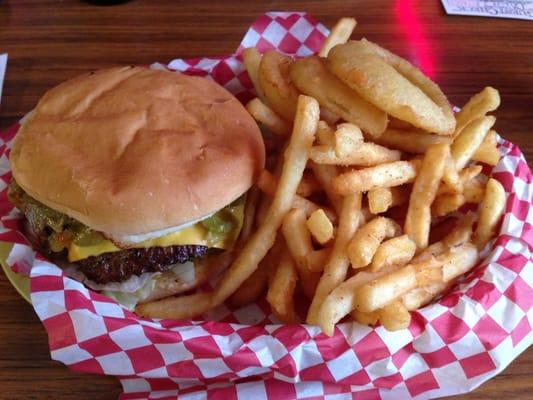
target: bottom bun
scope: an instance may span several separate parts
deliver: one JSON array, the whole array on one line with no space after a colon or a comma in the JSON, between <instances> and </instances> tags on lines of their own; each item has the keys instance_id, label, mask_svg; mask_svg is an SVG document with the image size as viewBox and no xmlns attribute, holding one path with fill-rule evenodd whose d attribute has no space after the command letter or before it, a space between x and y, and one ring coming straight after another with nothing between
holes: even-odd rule
<instances>
[{"instance_id":1,"label":"bottom bun","mask_svg":"<svg viewBox=\"0 0 533 400\"><path fill-rule=\"evenodd\" d=\"M212 277L216 276L230 266L235 254L231 251L227 251L223 253L208 255L198 260L194 260L194 277L191 281L182 279L171 272L164 273L158 277L152 290L148 296L142 298L138 303L144 303L183 293L193 289L205 283Z\"/></svg>"}]
</instances>

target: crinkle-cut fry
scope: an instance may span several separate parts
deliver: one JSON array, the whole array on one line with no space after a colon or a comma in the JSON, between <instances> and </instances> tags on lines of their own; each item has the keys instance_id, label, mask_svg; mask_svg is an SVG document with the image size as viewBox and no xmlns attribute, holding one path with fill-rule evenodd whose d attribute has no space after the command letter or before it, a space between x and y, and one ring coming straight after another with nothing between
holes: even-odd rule
<instances>
[{"instance_id":1,"label":"crinkle-cut fry","mask_svg":"<svg viewBox=\"0 0 533 400\"><path fill-rule=\"evenodd\" d=\"M381 243L384 239L394 237L400 234L401 228L396 222L391 219L383 217L377 217L359 228L355 233L348 245L347 252L353 269L363 268L370 264L374 255Z\"/></svg>"},{"instance_id":2,"label":"crinkle-cut fry","mask_svg":"<svg viewBox=\"0 0 533 400\"><path fill-rule=\"evenodd\" d=\"M247 103L246 108L255 120L261 123L265 126L274 134L282 136L287 136L291 133L291 128L290 124L278 116L274 111L258 98L254 98L249 102Z\"/></svg>"},{"instance_id":3,"label":"crinkle-cut fry","mask_svg":"<svg viewBox=\"0 0 533 400\"><path fill-rule=\"evenodd\" d=\"M335 212L327 207L322 207L311 201L297 194L293 198L293 203L291 208L296 208L304 210L307 216L310 216L312 212L322 208L327 215L330 220L335 223L337 220L337 216ZM258 180L256 184L259 189L269 196L273 196L275 193L277 185L277 180L272 173L267 170L263 170L260 174Z\"/></svg>"},{"instance_id":4,"label":"crinkle-cut fry","mask_svg":"<svg viewBox=\"0 0 533 400\"><path fill-rule=\"evenodd\" d=\"M332 336L335 324L355 309L355 305L354 301L358 288L365 284L385 275L392 272L392 269L384 269L376 272L372 272L362 271L357 273L345 281L336 286L324 300L319 309L317 317L317 321L320 326L326 335ZM361 313L355 312L354 318L362 323L367 324L376 323L372 319L372 314L361 312Z\"/></svg>"},{"instance_id":5,"label":"crinkle-cut fry","mask_svg":"<svg viewBox=\"0 0 533 400\"><path fill-rule=\"evenodd\" d=\"M314 99L301 95L298 101L298 105L292 134L284 156L284 162L278 186L267 214L264 220L245 245L232 265L218 282L213 292L213 306L219 305L229 297L254 271L267 252L274 243L276 234L282 223L285 214L291 209L296 192L307 163L309 150L313 143L319 117L319 105Z\"/></svg>"},{"instance_id":6,"label":"crinkle-cut fry","mask_svg":"<svg viewBox=\"0 0 533 400\"><path fill-rule=\"evenodd\" d=\"M274 314L281 321L286 324L294 324L299 322L294 306L294 293L296 286L298 276L294 262L288 252L284 251L269 286L266 298L271 307Z\"/></svg>"},{"instance_id":7,"label":"crinkle-cut fry","mask_svg":"<svg viewBox=\"0 0 533 400\"><path fill-rule=\"evenodd\" d=\"M331 291L345 280L349 265L349 259L347 253L347 246L349 242L359 225L362 196L360 192L356 194L350 195L344 197L339 218L339 224L336 236L329 259L325 266L307 315L306 322L310 324L319 325L318 314L321 306L325 298Z\"/></svg>"},{"instance_id":8,"label":"crinkle-cut fry","mask_svg":"<svg viewBox=\"0 0 533 400\"><path fill-rule=\"evenodd\" d=\"M397 161L357 170L353 170L339 175L333 179L332 183L335 190L338 194L345 195L360 192L365 192L380 187L388 187L399 186L413 181L417 174L420 164L420 160L412 160L410 161Z\"/></svg>"},{"instance_id":9,"label":"crinkle-cut fry","mask_svg":"<svg viewBox=\"0 0 533 400\"><path fill-rule=\"evenodd\" d=\"M300 91L317 99L321 106L325 106L334 113L340 116L343 120L355 124L366 134L370 137L374 138L378 136L386 129L387 123L387 114L371 103L364 99L356 92L349 87L336 76L328 69L324 60L315 56L300 58L290 65L290 71L292 80Z\"/></svg>"},{"instance_id":10,"label":"crinkle-cut fry","mask_svg":"<svg viewBox=\"0 0 533 400\"><path fill-rule=\"evenodd\" d=\"M402 296L414 288L444 281L448 281L471 269L478 262L478 252L475 246L468 242L459 246L453 247L436 257L431 257L424 261L409 264L393 272L360 286L355 293L354 306L361 311L370 312L381 308Z\"/></svg>"},{"instance_id":11,"label":"crinkle-cut fry","mask_svg":"<svg viewBox=\"0 0 533 400\"><path fill-rule=\"evenodd\" d=\"M499 92L495 89L491 87L485 87L482 91L471 97L467 103L463 107L456 115L456 127L454 137L457 137L466 126L474 120L483 117L488 113L497 109L500 104L500 99Z\"/></svg>"},{"instance_id":12,"label":"crinkle-cut fry","mask_svg":"<svg viewBox=\"0 0 533 400\"><path fill-rule=\"evenodd\" d=\"M393 187L377 188L368 191L367 196L369 209L372 214L377 214L386 212L390 208L403 204L406 204L409 200L412 187L408 185L407 185Z\"/></svg>"},{"instance_id":13,"label":"crinkle-cut fry","mask_svg":"<svg viewBox=\"0 0 533 400\"><path fill-rule=\"evenodd\" d=\"M491 238L496 234L496 228L499 221L504 212L506 203L506 196L505 191L501 183L491 177L487 183L483 200L480 207L478 225L474 237L478 249L483 249Z\"/></svg>"},{"instance_id":14,"label":"crinkle-cut fry","mask_svg":"<svg viewBox=\"0 0 533 400\"><path fill-rule=\"evenodd\" d=\"M332 185L332 181L334 177L338 176L339 172L338 168L333 165L323 165L315 163L311 161L308 164L309 168L313 171L314 175L323 188L330 203L338 214L340 213L342 205L342 196L337 193L334 189Z\"/></svg>"},{"instance_id":15,"label":"crinkle-cut fry","mask_svg":"<svg viewBox=\"0 0 533 400\"><path fill-rule=\"evenodd\" d=\"M484 163L489 165L494 166L499 162L500 156L497 146L496 132L494 130L490 130L481 144L476 151L472 156L472 160Z\"/></svg>"},{"instance_id":16,"label":"crinkle-cut fry","mask_svg":"<svg viewBox=\"0 0 533 400\"><path fill-rule=\"evenodd\" d=\"M377 249L372 259L369 271L374 272L384 268L387 268L397 266L402 266L408 263L414 256L417 248L416 244L410 239L408 235L402 235L383 242Z\"/></svg>"},{"instance_id":17,"label":"crinkle-cut fry","mask_svg":"<svg viewBox=\"0 0 533 400\"><path fill-rule=\"evenodd\" d=\"M319 52L319 57L327 57L330 49L339 44L345 43L350 37L358 22L353 18L342 17L344 18L339 19L328 35L323 43L321 48Z\"/></svg>"},{"instance_id":18,"label":"crinkle-cut fry","mask_svg":"<svg viewBox=\"0 0 533 400\"><path fill-rule=\"evenodd\" d=\"M360 129L356 125L349 123L343 123L338 125L334 134L335 138L335 143L334 152L337 157L342 157L347 155L357 150L359 146L363 141L363 135Z\"/></svg>"},{"instance_id":19,"label":"crinkle-cut fry","mask_svg":"<svg viewBox=\"0 0 533 400\"><path fill-rule=\"evenodd\" d=\"M314 251L306 255L306 265L309 270L313 272L319 272L323 271L324 267L328 260L330 256L331 252L331 248L327 247L319 250L314 250Z\"/></svg>"},{"instance_id":20,"label":"crinkle-cut fry","mask_svg":"<svg viewBox=\"0 0 533 400\"><path fill-rule=\"evenodd\" d=\"M404 329L408 327L411 321L411 316L408 310L401 300L396 300L388 304L378 311L379 316L379 320L383 327L389 331L394 331Z\"/></svg>"},{"instance_id":21,"label":"crinkle-cut fry","mask_svg":"<svg viewBox=\"0 0 533 400\"><path fill-rule=\"evenodd\" d=\"M311 271L307 268L307 255L313 252L311 237L306 225L306 219L305 212L300 209L293 209L285 215L281 229L283 235L289 251L295 263L306 298L312 299L315 292L320 275Z\"/></svg>"},{"instance_id":22,"label":"crinkle-cut fry","mask_svg":"<svg viewBox=\"0 0 533 400\"><path fill-rule=\"evenodd\" d=\"M260 85L259 80L259 75L258 71L261 60L261 55L257 48L251 47L243 50L242 57L243 55L243 62L258 97L264 103L266 100L263 90Z\"/></svg>"},{"instance_id":23,"label":"crinkle-cut fry","mask_svg":"<svg viewBox=\"0 0 533 400\"><path fill-rule=\"evenodd\" d=\"M385 147L373 143L361 142L351 151L341 156L337 154L335 149L327 145L314 146L311 150L310 159L319 164L346 166L362 166L366 167L373 166L388 162L398 161L401 157L401 153L396 150L391 150Z\"/></svg>"},{"instance_id":24,"label":"crinkle-cut fry","mask_svg":"<svg viewBox=\"0 0 533 400\"><path fill-rule=\"evenodd\" d=\"M450 150L449 145L441 144L437 144L429 147L424 157L418 174L414 183L410 198L408 210L404 226L404 231L416 244L418 248L422 248L427 247L429 238L429 232L431 224L431 205L434 200L448 160L450 156Z\"/></svg>"},{"instance_id":25,"label":"crinkle-cut fry","mask_svg":"<svg viewBox=\"0 0 533 400\"><path fill-rule=\"evenodd\" d=\"M460 134L456 137L451 146L451 154L455 162L456 167L458 171L462 170L470 160L475 152L483 141L487 133L494 124L496 120L494 116L487 116L474 120L464 127Z\"/></svg>"},{"instance_id":26,"label":"crinkle-cut fry","mask_svg":"<svg viewBox=\"0 0 533 400\"><path fill-rule=\"evenodd\" d=\"M306 224L308 229L312 236L317 242L321 244L325 244L333 238L334 234L334 228L332 223L327 216L323 209L320 209L313 212L307 220Z\"/></svg>"},{"instance_id":27,"label":"crinkle-cut fry","mask_svg":"<svg viewBox=\"0 0 533 400\"><path fill-rule=\"evenodd\" d=\"M434 144L450 144L452 140L450 137L430 134L416 129L404 130L405 129L387 128L379 137L375 139L375 142L384 146L402 151L407 153L416 154L422 154L426 152L429 147Z\"/></svg>"},{"instance_id":28,"label":"crinkle-cut fry","mask_svg":"<svg viewBox=\"0 0 533 400\"><path fill-rule=\"evenodd\" d=\"M328 145L335 146L335 131L333 127L327 122L323 120L320 120L318 126L316 136L318 144L323 145Z\"/></svg>"},{"instance_id":29,"label":"crinkle-cut fry","mask_svg":"<svg viewBox=\"0 0 533 400\"><path fill-rule=\"evenodd\" d=\"M274 50L268 50L262 56L258 72L260 86L263 90L268 104L277 114L288 122L292 122L295 118L299 93L290 76L289 70L290 66L293 62L292 58Z\"/></svg>"},{"instance_id":30,"label":"crinkle-cut fry","mask_svg":"<svg viewBox=\"0 0 533 400\"><path fill-rule=\"evenodd\" d=\"M155 301L137 305L135 309L136 314L143 317L162 319L189 320L206 312L212 308L212 293L206 293L202 292L178 297L167 297L163 299Z\"/></svg>"}]
</instances>

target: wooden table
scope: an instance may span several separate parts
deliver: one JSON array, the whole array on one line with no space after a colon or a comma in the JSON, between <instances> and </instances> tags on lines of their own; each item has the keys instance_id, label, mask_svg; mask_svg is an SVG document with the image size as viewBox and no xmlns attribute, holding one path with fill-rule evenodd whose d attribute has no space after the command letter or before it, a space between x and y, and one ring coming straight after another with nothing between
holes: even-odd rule
<instances>
[{"instance_id":1,"label":"wooden table","mask_svg":"<svg viewBox=\"0 0 533 400\"><path fill-rule=\"evenodd\" d=\"M355 16L359 23L356 35L369 38L408 58L418 57L432 72L434 77L454 104L461 105L472 94L489 84L499 89L502 97L502 105L498 112L497 129L508 139L520 145L527 158L533 160L533 112L533 23L515 20L446 16L439 1L344 1L269 1L247 0L206 1L202 0L178 1L146 1L137 0L114 6L98 6L79 1L0 0L0 52L9 52L8 68L0 112L0 128L4 129L33 107L40 96L48 89L66 79L88 70L119 64L148 64L155 61L167 62L173 58L230 54L236 48L248 26L259 15L268 10L306 10L330 27L339 16ZM76 374L59 363L50 360L45 332L32 308L20 298L4 276L0 273L0 399L78 398L111 399L118 397L121 388L114 378ZM470 399L530 398L533 387L533 353L531 349L520 356L509 368L474 392L462 398Z\"/></svg>"}]
</instances>

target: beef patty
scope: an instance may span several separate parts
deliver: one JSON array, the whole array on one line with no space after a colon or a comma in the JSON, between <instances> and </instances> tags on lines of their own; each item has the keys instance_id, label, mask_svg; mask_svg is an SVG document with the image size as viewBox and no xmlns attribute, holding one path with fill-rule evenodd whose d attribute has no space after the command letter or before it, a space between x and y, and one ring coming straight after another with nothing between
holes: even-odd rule
<instances>
[{"instance_id":1,"label":"beef patty","mask_svg":"<svg viewBox=\"0 0 533 400\"><path fill-rule=\"evenodd\" d=\"M205 256L209 247L196 245L181 245L177 246L142 248L133 248L86 258L75 263L88 278L97 283L103 284L111 282L120 282L125 280L134 275L139 275L145 272L163 272L168 271L175 263L184 263L195 258Z\"/></svg>"}]
</instances>

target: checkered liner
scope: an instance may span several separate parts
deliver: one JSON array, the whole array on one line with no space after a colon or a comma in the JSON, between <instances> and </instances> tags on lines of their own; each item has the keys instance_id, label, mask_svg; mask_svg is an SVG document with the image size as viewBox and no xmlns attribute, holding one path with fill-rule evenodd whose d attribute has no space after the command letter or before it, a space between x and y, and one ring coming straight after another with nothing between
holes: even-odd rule
<instances>
[{"instance_id":1,"label":"checkered liner","mask_svg":"<svg viewBox=\"0 0 533 400\"><path fill-rule=\"evenodd\" d=\"M325 337L318 328L306 325L288 326L278 325L264 300L236 311L222 305L207 317L209 321L187 322L142 320L113 301L64 276L61 270L31 250L18 230L20 216L7 201L6 190L10 175L7 153L19 126L14 126L0 136L0 208L1 222L0 239L16 244L7 260L15 272L30 274L32 302L48 333L51 356L78 371L120 376L124 390L123 399L157 398L204 398L242 399L320 398L335 399L348 397L370 399L430 398L470 391L503 369L532 343L533 264L531 255L533 243L532 175L518 147L499 138L499 149L503 157L491 175L502 183L509 197L500 233L486 259L460 284L438 302L412 313L412 322L408 329L391 333L380 327L373 329L353 323L339 323L332 338ZM256 20L245 36L235 56L172 61L165 67L158 64L153 68L166 68L210 77L222 84L244 101L252 97L250 81L240 61L240 52L244 47L257 46L262 50L273 48L301 56L316 53L328 30L304 13L269 13Z\"/></svg>"}]
</instances>

